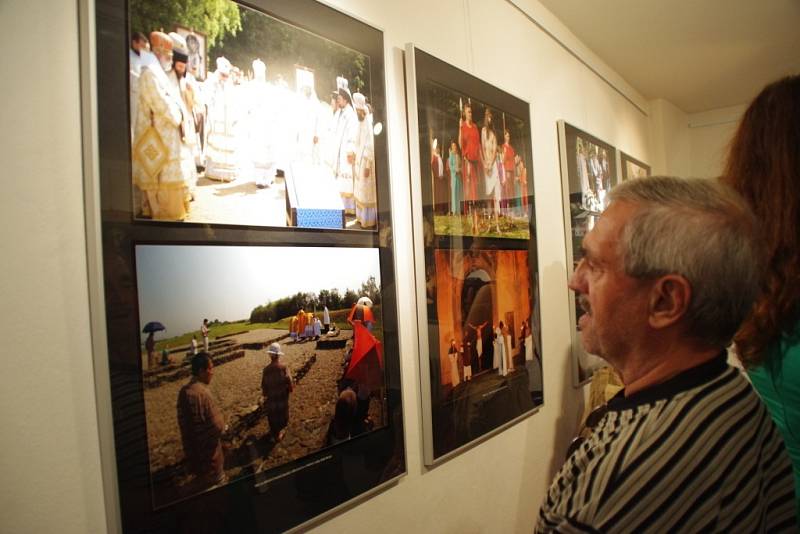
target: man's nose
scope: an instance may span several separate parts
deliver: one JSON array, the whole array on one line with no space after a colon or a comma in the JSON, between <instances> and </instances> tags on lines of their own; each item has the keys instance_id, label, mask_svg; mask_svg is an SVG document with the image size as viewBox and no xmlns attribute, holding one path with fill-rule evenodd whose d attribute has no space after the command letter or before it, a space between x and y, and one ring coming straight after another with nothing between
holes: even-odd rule
<instances>
[{"instance_id":1,"label":"man's nose","mask_svg":"<svg viewBox=\"0 0 800 534\"><path fill-rule=\"evenodd\" d=\"M580 292L584 262L584 259L581 259L570 276L568 282L568 287L576 292Z\"/></svg>"},{"instance_id":2,"label":"man's nose","mask_svg":"<svg viewBox=\"0 0 800 534\"><path fill-rule=\"evenodd\" d=\"M578 291L577 286L577 273L576 271L571 274L571 275L568 281L568 285L569 289L570 289L577 292Z\"/></svg>"}]
</instances>

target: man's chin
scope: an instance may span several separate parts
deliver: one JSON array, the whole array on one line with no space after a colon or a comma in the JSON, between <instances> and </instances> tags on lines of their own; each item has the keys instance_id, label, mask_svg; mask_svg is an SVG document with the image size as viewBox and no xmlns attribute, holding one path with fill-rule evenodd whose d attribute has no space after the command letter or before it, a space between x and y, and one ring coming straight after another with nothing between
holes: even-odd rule
<instances>
[{"instance_id":1,"label":"man's chin","mask_svg":"<svg viewBox=\"0 0 800 534\"><path fill-rule=\"evenodd\" d=\"M599 346L596 342L595 338L589 328L584 328L580 330L581 344L584 351L590 354L599 355Z\"/></svg>"}]
</instances>

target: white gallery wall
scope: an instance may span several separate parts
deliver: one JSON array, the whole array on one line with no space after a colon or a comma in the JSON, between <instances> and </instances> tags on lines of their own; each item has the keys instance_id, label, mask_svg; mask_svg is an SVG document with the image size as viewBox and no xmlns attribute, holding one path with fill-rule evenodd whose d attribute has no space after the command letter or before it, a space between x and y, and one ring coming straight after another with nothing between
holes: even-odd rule
<instances>
[{"instance_id":1,"label":"white gallery wall","mask_svg":"<svg viewBox=\"0 0 800 534\"><path fill-rule=\"evenodd\" d=\"M719 176L723 170L726 156L730 142L746 109L747 105L739 105L688 115L688 125L690 152L690 163L689 176L712 178Z\"/></svg>"},{"instance_id":2,"label":"white gallery wall","mask_svg":"<svg viewBox=\"0 0 800 534\"><path fill-rule=\"evenodd\" d=\"M649 102L652 157L651 162L653 174L660 174L708 178L718 177L723 171L726 154L732 137L747 106L746 104L712 110L691 114L687 114L666 100L656 99Z\"/></svg>"},{"instance_id":3,"label":"white gallery wall","mask_svg":"<svg viewBox=\"0 0 800 534\"><path fill-rule=\"evenodd\" d=\"M578 423L584 392L572 387L567 279L556 122L561 118L662 171L690 174L692 144L712 145L712 140L681 133L689 124L670 103L648 103L578 41L536 1L471 0L407 1L337 0L331 4L385 31L388 129L397 264L396 268L408 475L386 491L316 526L318 532L531 532L540 503ZM545 406L530 418L429 471L422 462L420 394L415 313L408 157L402 51L407 41L531 103L534 191L538 231L545 388ZM48 2L0 2L0 43L3 47L0 116L5 138L1 145L3 187L0 233L3 247L0 310L4 379L0 394L1 445L0 532L102 532L108 530L99 451L109 445L99 440L93 363L90 335L80 120L78 12L75 0L52 0Z\"/></svg>"},{"instance_id":4,"label":"white gallery wall","mask_svg":"<svg viewBox=\"0 0 800 534\"><path fill-rule=\"evenodd\" d=\"M0 56L0 69L10 75L0 78L0 122L3 132L0 154L2 182L0 229L2 275L0 279L0 317L4 330L1 352L4 371L0 391L0 473L0 533L90 533L106 531L105 506L101 478L87 294L81 143L77 3L63 0L47 2L0 1L0 45L7 52Z\"/></svg>"},{"instance_id":5,"label":"white gallery wall","mask_svg":"<svg viewBox=\"0 0 800 534\"><path fill-rule=\"evenodd\" d=\"M687 114L668 101L661 99L655 99L650 102L650 123L652 155L651 164L653 175L688 176L690 167L690 145Z\"/></svg>"}]
</instances>

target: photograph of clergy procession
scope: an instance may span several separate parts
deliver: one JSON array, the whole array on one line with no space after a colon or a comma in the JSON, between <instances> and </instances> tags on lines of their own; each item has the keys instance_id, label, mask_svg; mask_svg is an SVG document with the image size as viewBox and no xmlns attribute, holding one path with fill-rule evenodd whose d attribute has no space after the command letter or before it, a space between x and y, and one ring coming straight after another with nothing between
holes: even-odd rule
<instances>
[{"instance_id":1,"label":"photograph of clergy procession","mask_svg":"<svg viewBox=\"0 0 800 534\"><path fill-rule=\"evenodd\" d=\"M230 0L192 0L193 10L177 0L138 0L130 2L129 78L133 200L136 219L264 226L301 226L327 228L377 229L377 202L374 139L384 129L373 113L370 86L370 60L367 56Z\"/></svg>"},{"instance_id":2,"label":"photograph of clergy procession","mask_svg":"<svg viewBox=\"0 0 800 534\"><path fill-rule=\"evenodd\" d=\"M616 171L615 148L569 125L564 124L569 195L569 206L573 270L583 257L582 246L583 238L594 226L609 202L607 193L616 182ZM577 345L574 351L576 358L576 383L582 383L589 379L598 368L608 365L598 356L587 353ZM576 332L578 321L585 311L578 303L578 296L575 294L574 307Z\"/></svg>"},{"instance_id":3,"label":"photograph of clergy procession","mask_svg":"<svg viewBox=\"0 0 800 534\"><path fill-rule=\"evenodd\" d=\"M420 132L420 151L424 171L429 160L429 172L423 172L424 203L433 213L434 232L438 235L446 235L528 239L530 235L533 187L530 166L530 122L438 84L427 82L421 91L420 111L426 118Z\"/></svg>"},{"instance_id":4,"label":"photograph of clergy procession","mask_svg":"<svg viewBox=\"0 0 800 534\"><path fill-rule=\"evenodd\" d=\"M435 318L429 317L432 404L434 417L434 446L438 454L451 450L520 415L542 403L543 393L539 307L534 295L538 295L537 282L531 276L527 250L440 250L435 250Z\"/></svg>"},{"instance_id":5,"label":"photograph of clergy procession","mask_svg":"<svg viewBox=\"0 0 800 534\"><path fill-rule=\"evenodd\" d=\"M598 215L604 211L608 204L607 194L611 187L611 171L609 161L609 150L580 137L576 137L575 155L580 187L580 209Z\"/></svg>"},{"instance_id":6,"label":"photograph of clergy procession","mask_svg":"<svg viewBox=\"0 0 800 534\"><path fill-rule=\"evenodd\" d=\"M141 342L140 351L153 507L157 508L249 475L260 474L387 425L379 260L377 249L351 248L162 245L138 245L135 250ZM223 278L208 274L226 272Z\"/></svg>"}]
</instances>

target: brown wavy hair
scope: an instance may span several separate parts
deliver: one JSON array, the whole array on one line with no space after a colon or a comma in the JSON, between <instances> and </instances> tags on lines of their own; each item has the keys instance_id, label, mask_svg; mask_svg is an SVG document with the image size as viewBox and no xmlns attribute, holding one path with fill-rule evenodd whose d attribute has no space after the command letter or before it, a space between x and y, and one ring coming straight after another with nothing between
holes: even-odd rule
<instances>
[{"instance_id":1,"label":"brown wavy hair","mask_svg":"<svg viewBox=\"0 0 800 534\"><path fill-rule=\"evenodd\" d=\"M750 314L745 320L734 338L741 361L747 367L757 366L765 360L768 348L782 336L793 331L800 317L800 76L790 76L777 81L764 88L747 109L731 143L722 181L732 186L748 201L761 225L760 232L764 255L764 272L760 294Z\"/></svg>"}]
</instances>

